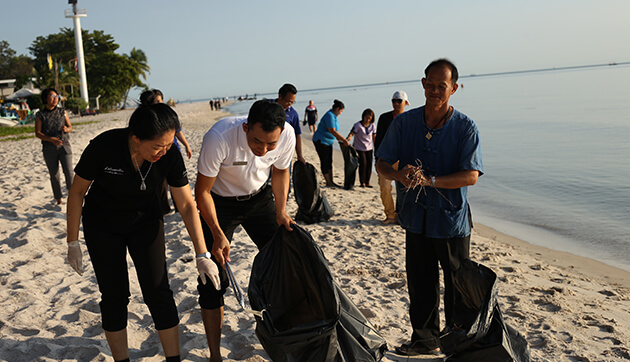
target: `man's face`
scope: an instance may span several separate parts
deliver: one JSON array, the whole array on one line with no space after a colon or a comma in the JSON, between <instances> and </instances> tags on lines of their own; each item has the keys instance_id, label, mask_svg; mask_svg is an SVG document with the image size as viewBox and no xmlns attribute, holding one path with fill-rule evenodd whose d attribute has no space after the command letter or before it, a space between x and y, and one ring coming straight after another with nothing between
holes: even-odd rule
<instances>
[{"instance_id":1,"label":"man's face","mask_svg":"<svg viewBox=\"0 0 630 362\"><path fill-rule=\"evenodd\" d=\"M395 111L399 112L397 113L401 113L403 112L407 102L401 99L392 99L392 105Z\"/></svg>"},{"instance_id":2,"label":"man's face","mask_svg":"<svg viewBox=\"0 0 630 362\"><path fill-rule=\"evenodd\" d=\"M287 93L283 98L280 94L278 98L278 102L285 110L288 109L291 105L295 103L296 95L297 94Z\"/></svg>"},{"instance_id":3,"label":"man's face","mask_svg":"<svg viewBox=\"0 0 630 362\"><path fill-rule=\"evenodd\" d=\"M276 148L282 131L282 130L279 126L271 132L265 132L260 123L254 123L252 127L248 127L247 123L243 123L243 129L246 134L248 145L256 157L262 157L268 152Z\"/></svg>"},{"instance_id":4,"label":"man's face","mask_svg":"<svg viewBox=\"0 0 630 362\"><path fill-rule=\"evenodd\" d=\"M426 105L432 107L438 108L443 105L447 104L451 95L454 94L458 87L458 85L451 82L451 70L445 66L439 66L431 68L426 78L421 79L426 99Z\"/></svg>"}]
</instances>

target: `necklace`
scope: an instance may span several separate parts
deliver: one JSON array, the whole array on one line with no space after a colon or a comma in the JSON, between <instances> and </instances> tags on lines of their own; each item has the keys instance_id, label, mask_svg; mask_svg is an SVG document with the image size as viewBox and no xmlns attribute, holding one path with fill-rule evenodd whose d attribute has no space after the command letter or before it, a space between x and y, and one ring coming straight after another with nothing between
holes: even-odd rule
<instances>
[{"instance_id":1,"label":"necklace","mask_svg":"<svg viewBox=\"0 0 630 362\"><path fill-rule=\"evenodd\" d=\"M141 191L145 191L146 189L146 185L145 180L148 175L148 174L150 171L153 163L150 163L150 164L149 168L144 176L142 174L139 166L138 165L135 155L132 156L132 157L141 179L141 183L140 188Z\"/></svg>"},{"instance_id":2,"label":"necklace","mask_svg":"<svg viewBox=\"0 0 630 362\"><path fill-rule=\"evenodd\" d=\"M439 123L433 128L429 128L427 133L425 137L426 137L427 140L429 140L433 137L433 133L435 130L435 129L439 128L442 123L447 119L451 109L450 105L445 114L441 119Z\"/></svg>"}]
</instances>

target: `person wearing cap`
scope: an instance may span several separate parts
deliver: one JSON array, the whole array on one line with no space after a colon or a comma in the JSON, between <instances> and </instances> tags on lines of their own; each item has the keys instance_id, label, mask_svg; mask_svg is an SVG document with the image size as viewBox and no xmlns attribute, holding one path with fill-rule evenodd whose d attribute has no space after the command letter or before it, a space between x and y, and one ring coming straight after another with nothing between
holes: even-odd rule
<instances>
[{"instance_id":1,"label":"person wearing cap","mask_svg":"<svg viewBox=\"0 0 630 362\"><path fill-rule=\"evenodd\" d=\"M424 106L405 112L394 119L387 132L378 151L377 169L385 178L396 181L398 218L401 226L406 230L406 269L410 304L409 309L412 332L410 341L396 348L397 353L405 355L440 354L440 321L439 314L440 296L439 265L443 271L444 289L445 332L454 327L452 319L456 299L452 278L469 254L472 222L466 188L475 184L483 172L479 133L475 123L468 117L449 105L449 99L457 90L458 71L454 64L446 59L438 59L427 65L422 83L426 100ZM396 163L400 164L398 170L391 166Z\"/></svg>"},{"instance_id":2,"label":"person wearing cap","mask_svg":"<svg viewBox=\"0 0 630 362\"><path fill-rule=\"evenodd\" d=\"M280 88L278 93L278 97L275 101L282 106L285 111L287 123L291 125L295 133L295 147L298 160L306 165L306 161L303 156L302 150L300 118L298 113L292 106L295 102L297 92L298 92L295 86L287 83Z\"/></svg>"},{"instance_id":3,"label":"person wearing cap","mask_svg":"<svg viewBox=\"0 0 630 362\"><path fill-rule=\"evenodd\" d=\"M374 142L375 153L377 152L379 147L382 142L387 131L394 118L403 113L405 108L409 104L407 95L405 91L399 90L392 95L392 102L393 110L380 115L377 124L376 136ZM391 181L383 177L377 170L378 180L380 191L380 195L386 217L386 218L383 222L386 224L395 224L398 222L393 198ZM393 167L397 167L396 163Z\"/></svg>"},{"instance_id":4,"label":"person wearing cap","mask_svg":"<svg viewBox=\"0 0 630 362\"><path fill-rule=\"evenodd\" d=\"M221 284L219 289L198 280L199 301L210 352L210 361L220 361L221 330L223 319L223 296L229 284L224 264L230 261L230 242L237 227L242 226L259 250L269 241L280 225L292 231L291 225L294 221L287 213L286 208L289 185L289 166L291 162L295 145L295 134L293 128L286 121L286 115L282 106L274 101L264 99L256 102L251 106L247 117L230 117L219 120L204 136L198 164L198 172L195 190L198 207L202 216L202 225L207 246L211 253L205 253L197 257L212 259L218 265ZM271 187L266 186L271 171Z\"/></svg>"}]
</instances>

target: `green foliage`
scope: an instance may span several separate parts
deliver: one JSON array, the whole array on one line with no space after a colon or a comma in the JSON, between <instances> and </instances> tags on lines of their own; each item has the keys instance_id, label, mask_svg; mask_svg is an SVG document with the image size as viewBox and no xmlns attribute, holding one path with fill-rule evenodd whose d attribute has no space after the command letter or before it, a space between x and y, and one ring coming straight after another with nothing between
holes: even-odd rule
<instances>
[{"instance_id":1,"label":"green foliage","mask_svg":"<svg viewBox=\"0 0 630 362\"><path fill-rule=\"evenodd\" d=\"M0 79L18 79L15 91L19 89L28 82L33 73L33 67L34 61L30 57L23 55L15 56L16 52L10 48L9 42L4 41L0 41Z\"/></svg>"},{"instance_id":2,"label":"green foliage","mask_svg":"<svg viewBox=\"0 0 630 362\"><path fill-rule=\"evenodd\" d=\"M73 98L68 98L65 102L65 108L72 111L75 114L79 114L79 111L84 110L88 107L88 103L81 98L77 97L71 97Z\"/></svg>"},{"instance_id":3,"label":"green foliage","mask_svg":"<svg viewBox=\"0 0 630 362\"><path fill-rule=\"evenodd\" d=\"M99 30L91 32L82 30L88 91L91 97L101 96L99 102L102 109L112 109L124 102L128 90L142 83L139 77L146 77L146 72L149 68L146 62L146 55L140 50L133 49L134 57L114 53L119 47L111 36ZM68 28L62 28L59 33L37 37L29 49L31 53L35 58L35 68L41 79L42 88L55 86L55 68L49 69L46 55L50 54L56 64L63 64L64 71L56 80L62 89L58 89L62 94L67 89L66 85L72 85L78 88L78 78L72 69L75 53L74 32Z\"/></svg>"},{"instance_id":4,"label":"green foliage","mask_svg":"<svg viewBox=\"0 0 630 362\"><path fill-rule=\"evenodd\" d=\"M26 99L28 106L29 106L31 110L37 109L41 109L45 106L44 105L39 94L34 96L29 97Z\"/></svg>"}]
</instances>

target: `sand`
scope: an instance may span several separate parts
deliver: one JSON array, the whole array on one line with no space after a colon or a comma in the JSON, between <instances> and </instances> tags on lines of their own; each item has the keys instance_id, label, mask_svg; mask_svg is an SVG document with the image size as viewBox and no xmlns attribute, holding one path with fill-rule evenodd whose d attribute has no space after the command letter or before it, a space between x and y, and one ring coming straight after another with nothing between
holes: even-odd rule
<instances>
[{"instance_id":1,"label":"sand","mask_svg":"<svg viewBox=\"0 0 630 362\"><path fill-rule=\"evenodd\" d=\"M100 361L112 359L100 325L99 292L87 252L83 244L86 272L80 277L66 264L65 225L65 205L55 206L39 140L31 139L0 142L0 334L0 361ZM630 359L630 273L584 258L531 245L478 224L473 231L471 257L495 271L499 277L499 301L507 323L526 335L534 361L613 361ZM353 191L325 188L325 194L337 213L329 222L305 226L322 248L330 264L336 280L387 341L391 350L409 337L408 299L404 265L404 231L398 226L387 226L380 223L383 218L378 188L357 188ZM178 214L170 214L164 218L170 279L180 315L182 358L188 361L206 361L209 355L197 300L195 268L191 241ZM223 356L228 360L269 361L254 332L254 317L241 310L232 292L227 290L222 345ZM129 258L131 285L128 325L131 360L163 361L163 354L148 311L142 300L132 264ZM196 177L196 163L203 135L217 119L226 114L211 111L206 103L177 104L186 136L193 150L193 158L185 161L193 184ZM125 127L131 110L72 119L75 129L71 136L75 165L89 140L107 129ZM235 234L231 256L233 269L240 285L246 293L251 263L257 251L243 230ZM308 137L304 137L304 157L319 169L319 161ZM335 181L342 184L341 155L335 154ZM288 205L290 215L295 216L295 200L291 195ZM397 360L388 352L385 361ZM99 122L81 125L86 121Z\"/></svg>"}]
</instances>

